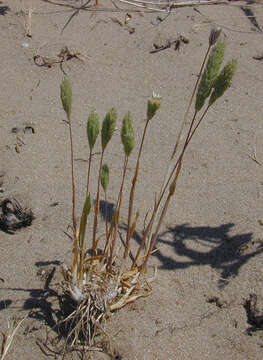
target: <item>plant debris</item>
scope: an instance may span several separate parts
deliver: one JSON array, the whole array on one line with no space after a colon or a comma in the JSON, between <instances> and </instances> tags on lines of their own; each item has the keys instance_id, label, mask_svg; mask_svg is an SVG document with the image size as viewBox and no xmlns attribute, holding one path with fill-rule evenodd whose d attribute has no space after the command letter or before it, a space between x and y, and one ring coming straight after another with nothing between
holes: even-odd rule
<instances>
[{"instance_id":1,"label":"plant debris","mask_svg":"<svg viewBox=\"0 0 263 360\"><path fill-rule=\"evenodd\" d=\"M135 31L135 27L133 27L129 25L129 21L131 20L132 16L128 13L126 13L124 21L121 21L119 18L115 17L111 17L111 21L121 26L122 28L126 30L131 34L133 34Z\"/></svg>"},{"instance_id":2,"label":"plant debris","mask_svg":"<svg viewBox=\"0 0 263 360\"><path fill-rule=\"evenodd\" d=\"M221 308L225 305L224 304L219 298L220 297L214 296L210 297L207 300L208 303L214 304L218 307Z\"/></svg>"},{"instance_id":3,"label":"plant debris","mask_svg":"<svg viewBox=\"0 0 263 360\"><path fill-rule=\"evenodd\" d=\"M258 22L253 11L250 7L245 6L241 6L240 8L244 13L247 18L248 18L251 23L257 30L257 31L262 32L262 31L261 27L260 27Z\"/></svg>"},{"instance_id":4,"label":"plant debris","mask_svg":"<svg viewBox=\"0 0 263 360\"><path fill-rule=\"evenodd\" d=\"M34 218L33 212L29 209L23 208L15 198L11 199L7 198L2 201L0 206L2 213L0 216L0 229L8 232L12 232L23 227L30 226Z\"/></svg>"},{"instance_id":5,"label":"plant debris","mask_svg":"<svg viewBox=\"0 0 263 360\"><path fill-rule=\"evenodd\" d=\"M187 44L189 43L189 39L188 39L182 35L180 35L174 40L170 40L168 39L161 43L154 42L153 45L153 49L149 52L151 53L155 53L172 47L173 45L175 51L177 50L179 51L182 44Z\"/></svg>"},{"instance_id":6,"label":"plant debris","mask_svg":"<svg viewBox=\"0 0 263 360\"><path fill-rule=\"evenodd\" d=\"M263 53L261 53L261 54L253 56L253 59L261 61L262 59L263 61Z\"/></svg>"},{"instance_id":7,"label":"plant debris","mask_svg":"<svg viewBox=\"0 0 263 360\"><path fill-rule=\"evenodd\" d=\"M66 73L63 68L63 63L72 59L75 58L81 61L83 61L81 53L72 51L66 46L64 46L61 50L59 54L58 53L57 58L52 58L46 57L39 55L34 55L33 59L35 64L40 67L45 67L50 68L56 64L59 64L62 71L66 76Z\"/></svg>"},{"instance_id":8,"label":"plant debris","mask_svg":"<svg viewBox=\"0 0 263 360\"><path fill-rule=\"evenodd\" d=\"M263 310L261 311L258 310L257 303L257 295L253 293L251 294L250 294L248 299L245 300L244 304L244 308L245 308L247 313L248 323L252 325L257 329L263 329Z\"/></svg>"},{"instance_id":9,"label":"plant debris","mask_svg":"<svg viewBox=\"0 0 263 360\"><path fill-rule=\"evenodd\" d=\"M35 130L33 126L31 125L26 125L22 128L23 127L17 127L17 126L12 128L11 131L12 134L16 134L24 132L22 133L27 134L35 134Z\"/></svg>"}]
</instances>

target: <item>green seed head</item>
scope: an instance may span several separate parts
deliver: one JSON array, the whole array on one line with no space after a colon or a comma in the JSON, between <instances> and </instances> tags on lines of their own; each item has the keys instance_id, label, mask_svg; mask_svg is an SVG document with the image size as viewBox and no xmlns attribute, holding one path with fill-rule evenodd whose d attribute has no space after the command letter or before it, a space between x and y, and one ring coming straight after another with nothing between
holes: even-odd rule
<instances>
[{"instance_id":1,"label":"green seed head","mask_svg":"<svg viewBox=\"0 0 263 360\"><path fill-rule=\"evenodd\" d=\"M215 81L217 77L222 63L224 58L225 48L225 43L221 42L218 42L213 49L210 55L207 63L206 68L202 76L198 89L196 97L195 110L200 111L204 104L206 99L209 97Z\"/></svg>"},{"instance_id":2,"label":"green seed head","mask_svg":"<svg viewBox=\"0 0 263 360\"><path fill-rule=\"evenodd\" d=\"M149 101L148 99L147 110L147 120L151 120L155 115L159 108L161 104L161 97L157 94L153 93L152 97Z\"/></svg>"},{"instance_id":3,"label":"green seed head","mask_svg":"<svg viewBox=\"0 0 263 360\"><path fill-rule=\"evenodd\" d=\"M99 133L99 119L98 115L94 112L91 112L88 118L87 125L87 133L89 144L90 150L91 152L95 144L97 137Z\"/></svg>"},{"instance_id":4,"label":"green seed head","mask_svg":"<svg viewBox=\"0 0 263 360\"><path fill-rule=\"evenodd\" d=\"M101 136L102 150L104 151L106 147L112 136L115 129L116 120L117 116L115 109L111 109L105 116L102 126Z\"/></svg>"},{"instance_id":5,"label":"green seed head","mask_svg":"<svg viewBox=\"0 0 263 360\"><path fill-rule=\"evenodd\" d=\"M221 28L219 27L216 27L212 28L210 33L209 40L209 46L213 46L217 41L221 33Z\"/></svg>"},{"instance_id":6,"label":"green seed head","mask_svg":"<svg viewBox=\"0 0 263 360\"><path fill-rule=\"evenodd\" d=\"M91 210L91 197L89 192L86 202L85 206L86 205L85 211L86 209L87 216L88 216Z\"/></svg>"},{"instance_id":7,"label":"green seed head","mask_svg":"<svg viewBox=\"0 0 263 360\"><path fill-rule=\"evenodd\" d=\"M68 119L69 119L71 114L72 98L72 88L69 80L65 77L61 83L60 88L60 95L62 103L63 108L67 115Z\"/></svg>"},{"instance_id":8,"label":"green seed head","mask_svg":"<svg viewBox=\"0 0 263 360\"><path fill-rule=\"evenodd\" d=\"M101 184L105 192L106 192L109 181L109 169L107 165L108 164L104 164L102 167L101 174Z\"/></svg>"},{"instance_id":9,"label":"green seed head","mask_svg":"<svg viewBox=\"0 0 263 360\"><path fill-rule=\"evenodd\" d=\"M236 71L237 65L237 61L235 60L231 60L233 61L228 62L222 70L217 78L217 79L214 85L214 89L211 96L209 100L209 105L212 105L218 98L222 96L227 89L231 86L231 82L234 75Z\"/></svg>"},{"instance_id":10,"label":"green seed head","mask_svg":"<svg viewBox=\"0 0 263 360\"><path fill-rule=\"evenodd\" d=\"M129 111L124 117L121 132L121 139L124 147L124 151L127 157L128 156L129 156L134 146L134 141L135 141L131 115Z\"/></svg>"}]
</instances>

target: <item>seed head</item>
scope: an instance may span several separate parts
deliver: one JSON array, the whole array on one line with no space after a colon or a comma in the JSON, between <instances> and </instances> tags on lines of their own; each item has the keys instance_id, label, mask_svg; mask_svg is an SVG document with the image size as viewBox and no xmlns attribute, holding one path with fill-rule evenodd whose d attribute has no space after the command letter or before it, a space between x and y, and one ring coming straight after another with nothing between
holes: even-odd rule
<instances>
[{"instance_id":1,"label":"seed head","mask_svg":"<svg viewBox=\"0 0 263 360\"><path fill-rule=\"evenodd\" d=\"M161 102L161 96L153 92L152 98L149 101L148 99L147 110L147 120L151 120L155 115L160 106Z\"/></svg>"},{"instance_id":2,"label":"seed head","mask_svg":"<svg viewBox=\"0 0 263 360\"><path fill-rule=\"evenodd\" d=\"M107 164L105 164L102 166L101 175L101 184L105 192L106 192L109 181L109 169Z\"/></svg>"},{"instance_id":3,"label":"seed head","mask_svg":"<svg viewBox=\"0 0 263 360\"><path fill-rule=\"evenodd\" d=\"M214 85L214 89L211 96L209 100L209 105L212 105L218 98L222 96L227 89L231 86L231 82L234 75L236 71L237 66L237 62L236 60L232 60L227 63L218 76Z\"/></svg>"},{"instance_id":4,"label":"seed head","mask_svg":"<svg viewBox=\"0 0 263 360\"><path fill-rule=\"evenodd\" d=\"M207 63L206 68L202 76L198 89L196 97L195 110L200 111L204 104L206 99L208 98L210 94L215 81L217 77L222 63L224 58L225 47L225 43L221 42L218 42L213 49L210 55Z\"/></svg>"},{"instance_id":5,"label":"seed head","mask_svg":"<svg viewBox=\"0 0 263 360\"><path fill-rule=\"evenodd\" d=\"M72 88L69 80L65 77L62 81L60 87L60 95L62 103L63 108L67 115L68 119L69 119L71 114L72 98Z\"/></svg>"},{"instance_id":6,"label":"seed head","mask_svg":"<svg viewBox=\"0 0 263 360\"><path fill-rule=\"evenodd\" d=\"M88 118L87 125L87 133L89 144L90 150L91 152L95 144L97 137L99 133L99 119L98 115L94 112L91 112Z\"/></svg>"},{"instance_id":7,"label":"seed head","mask_svg":"<svg viewBox=\"0 0 263 360\"><path fill-rule=\"evenodd\" d=\"M115 109L112 108L105 116L102 126L101 136L102 150L104 151L106 147L112 136L115 129L116 120L117 116Z\"/></svg>"},{"instance_id":8,"label":"seed head","mask_svg":"<svg viewBox=\"0 0 263 360\"><path fill-rule=\"evenodd\" d=\"M121 132L121 139L124 147L124 151L127 157L128 156L129 156L134 146L134 141L135 141L131 115L129 111L124 117Z\"/></svg>"},{"instance_id":9,"label":"seed head","mask_svg":"<svg viewBox=\"0 0 263 360\"><path fill-rule=\"evenodd\" d=\"M209 40L209 46L213 46L217 41L221 33L221 28L219 27L216 27L212 28L210 33Z\"/></svg>"}]
</instances>

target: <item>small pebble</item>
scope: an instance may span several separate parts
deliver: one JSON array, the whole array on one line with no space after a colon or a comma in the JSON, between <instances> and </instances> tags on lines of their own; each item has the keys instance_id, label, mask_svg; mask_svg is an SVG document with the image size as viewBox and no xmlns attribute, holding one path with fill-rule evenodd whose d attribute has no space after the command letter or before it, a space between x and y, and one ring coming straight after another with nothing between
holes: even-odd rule
<instances>
[{"instance_id":1,"label":"small pebble","mask_svg":"<svg viewBox=\"0 0 263 360\"><path fill-rule=\"evenodd\" d=\"M25 42L20 45L24 48L29 48L30 47L29 43L28 43Z\"/></svg>"}]
</instances>

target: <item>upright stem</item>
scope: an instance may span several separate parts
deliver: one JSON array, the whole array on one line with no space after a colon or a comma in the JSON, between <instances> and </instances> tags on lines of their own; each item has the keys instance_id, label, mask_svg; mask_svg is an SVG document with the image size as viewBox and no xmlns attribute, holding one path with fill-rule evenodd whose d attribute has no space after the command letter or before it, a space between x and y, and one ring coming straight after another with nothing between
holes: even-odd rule
<instances>
[{"instance_id":1,"label":"upright stem","mask_svg":"<svg viewBox=\"0 0 263 360\"><path fill-rule=\"evenodd\" d=\"M155 206L153 210L151 218L144 232L144 234L139 246L137 250L137 252L132 264L131 268L132 270L135 266L137 262L142 249L144 246L149 233L150 233L151 227L152 229L153 221L154 221L157 208L155 204Z\"/></svg>"},{"instance_id":2,"label":"upright stem","mask_svg":"<svg viewBox=\"0 0 263 360\"><path fill-rule=\"evenodd\" d=\"M192 104L195 93L198 85L208 56L212 46L210 45L209 45L202 63L197 79L187 107L182 124L180 129L179 132L176 144L175 145L173 152L171 156L171 159L173 159L175 155L180 142L182 132L186 122L189 112L190 108Z\"/></svg>"},{"instance_id":3,"label":"upright stem","mask_svg":"<svg viewBox=\"0 0 263 360\"><path fill-rule=\"evenodd\" d=\"M110 255L110 267L112 264L113 254L116 241L117 228L119 223L120 212L122 201L123 189L125 177L127 169L128 161L128 157L129 156L125 155L123 170L122 182L121 185L120 189L117 203L116 216L114 220L114 230L113 239L111 244Z\"/></svg>"},{"instance_id":4,"label":"upright stem","mask_svg":"<svg viewBox=\"0 0 263 360\"><path fill-rule=\"evenodd\" d=\"M179 157L174 166L173 170L170 175L160 195L157 204L156 202L153 210L151 218L147 226L133 262L131 269L135 267L139 257L141 250L145 243L148 236L150 240L149 246L147 250L146 261L143 261L145 265L154 245L152 245L152 239L151 232L157 209L159 208L160 204L169 184L174 173L177 168L177 172L175 177L177 181L179 175L178 170L178 165L181 169L182 164L182 160L186 149L192 138L199 126L207 112L210 106L208 105L193 130L193 127L197 113L195 112L190 125L182 151ZM158 222L157 229L159 228L164 217L164 212L166 212L167 207L170 201L171 196L168 195L167 199ZM156 234L158 235L158 230L156 230L153 236L157 237Z\"/></svg>"},{"instance_id":5,"label":"upright stem","mask_svg":"<svg viewBox=\"0 0 263 360\"><path fill-rule=\"evenodd\" d=\"M98 217L99 205L100 193L100 189L101 173L104 150L102 150L102 154L101 155L99 171L97 187L97 194L95 208L94 216L93 233L93 237L92 248L95 252L97 245L96 237L97 229Z\"/></svg>"},{"instance_id":6,"label":"upright stem","mask_svg":"<svg viewBox=\"0 0 263 360\"><path fill-rule=\"evenodd\" d=\"M116 205L116 209L114 213L110 229L109 231L105 231L107 232L106 237L106 242L104 250L104 254L108 253L109 241L112 234L112 231L114 231L111 247L110 254L110 265L112 260L114 247L115 247L116 238L117 228L119 221L119 217L122 200L123 189L126 172L127 170L128 158L125 154L123 169L122 181L121 184Z\"/></svg>"},{"instance_id":7,"label":"upright stem","mask_svg":"<svg viewBox=\"0 0 263 360\"><path fill-rule=\"evenodd\" d=\"M89 153L88 168L87 182L86 191L86 196L90 195L89 194L89 188L90 176L91 166L92 154L91 149Z\"/></svg>"},{"instance_id":8,"label":"upright stem","mask_svg":"<svg viewBox=\"0 0 263 360\"><path fill-rule=\"evenodd\" d=\"M170 191L165 202L164 206L157 225L155 232L150 241L150 244L145 258L142 265L142 268L145 268L146 264L156 242L161 224L167 211L168 206L171 198L174 194L175 189L179 175L181 170L183 158L185 151L197 129L204 118L207 112L211 105L207 105L207 106L199 120L193 129L193 126L197 112L194 114L182 151L176 163L167 183L165 188L162 193L157 204L158 207L172 177L176 169L176 173L172 184L174 187L173 193ZM137 254L132 266L134 267L138 259ZM144 234L143 241L145 241L147 235ZM154 210L153 212L152 219L154 216ZM151 218L149 225L149 226L152 220Z\"/></svg>"},{"instance_id":9,"label":"upright stem","mask_svg":"<svg viewBox=\"0 0 263 360\"><path fill-rule=\"evenodd\" d=\"M205 65L210 51L212 47L209 43L209 45L205 55L198 75L187 107L179 132L176 143L173 150L170 160L170 164L168 166L159 195L159 200L156 206L151 219L151 226L147 228L147 235L143 237L143 241L140 246L137 253L136 260L133 264L134 267L142 247L146 241L146 237L151 238L152 232L152 227L155 221L156 217L158 217L160 203L171 179L175 170L175 166L171 173L171 169L173 165L173 160L176 154L179 145L181 140L182 132L185 126L188 116L196 91L198 85ZM191 125L193 127L193 119ZM195 112L194 119L196 115ZM189 132L188 135L189 137Z\"/></svg>"},{"instance_id":10,"label":"upright stem","mask_svg":"<svg viewBox=\"0 0 263 360\"><path fill-rule=\"evenodd\" d=\"M72 188L72 213L73 229L74 241L76 241L77 224L76 217L76 190L75 186L74 167L74 154L73 143L72 128L70 116L67 115L69 127L70 139L71 159L71 168Z\"/></svg>"},{"instance_id":11,"label":"upright stem","mask_svg":"<svg viewBox=\"0 0 263 360\"><path fill-rule=\"evenodd\" d=\"M153 249L157 239L159 233L160 227L165 216L172 196L174 195L177 182L181 170L182 162L182 158L181 158L173 181L171 185L172 187L173 185L173 189L172 190L170 186L170 190L161 213L155 232L151 239L149 248L143 261L141 269L144 269L146 265L150 255Z\"/></svg>"},{"instance_id":12,"label":"upright stem","mask_svg":"<svg viewBox=\"0 0 263 360\"><path fill-rule=\"evenodd\" d=\"M78 239L79 258L78 271L80 283L80 285L83 279L83 271L84 253L83 249L86 230L87 218L88 215L86 207L87 202L89 195L89 180L90 176L91 164L92 154L90 149L89 156L89 158L88 163L89 161L88 170L87 182L86 191L86 196L83 207L81 219L79 228Z\"/></svg>"},{"instance_id":13,"label":"upright stem","mask_svg":"<svg viewBox=\"0 0 263 360\"><path fill-rule=\"evenodd\" d=\"M200 124L205 116L211 105L208 104L202 115L198 121L196 125L192 131L187 138L187 142L185 146L186 147L188 145L192 138L194 134L200 125Z\"/></svg>"},{"instance_id":14,"label":"upright stem","mask_svg":"<svg viewBox=\"0 0 263 360\"><path fill-rule=\"evenodd\" d=\"M108 203L107 196L107 192L105 191L104 193L105 197L104 195L105 201L105 223L106 237L107 239L109 229L108 228Z\"/></svg>"},{"instance_id":15,"label":"upright stem","mask_svg":"<svg viewBox=\"0 0 263 360\"><path fill-rule=\"evenodd\" d=\"M137 160L134 178L133 179L131 188L130 193L129 203L128 220L127 231L125 249L124 258L125 260L129 252L130 241L131 235L131 223L132 219L133 205L135 188L137 180L139 168L140 160L143 146L147 129L150 120L148 118L146 121L141 142L138 155Z\"/></svg>"}]
</instances>

